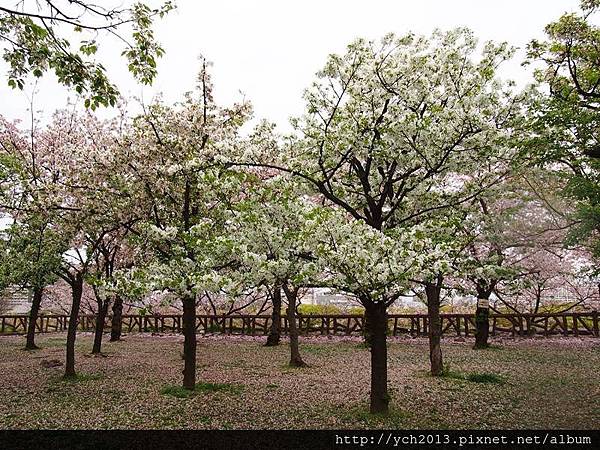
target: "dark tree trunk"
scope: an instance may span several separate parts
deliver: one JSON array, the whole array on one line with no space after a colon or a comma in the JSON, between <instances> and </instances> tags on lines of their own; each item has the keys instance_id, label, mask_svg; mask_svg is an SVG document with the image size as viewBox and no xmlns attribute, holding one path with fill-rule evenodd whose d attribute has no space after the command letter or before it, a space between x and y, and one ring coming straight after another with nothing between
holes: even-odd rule
<instances>
[{"instance_id":1,"label":"dark tree trunk","mask_svg":"<svg viewBox=\"0 0 600 450\"><path fill-rule=\"evenodd\" d=\"M477 307L476 312L476 316L475 320L476 324L475 341L474 349L483 349L489 346L488 340L489 334L489 308L485 308Z\"/></svg>"},{"instance_id":2,"label":"dark tree trunk","mask_svg":"<svg viewBox=\"0 0 600 450\"><path fill-rule=\"evenodd\" d=\"M195 298L193 294L186 294L183 298L183 322L184 344L184 354L183 387L189 390L194 390L196 382L196 349L197 345L196 336L196 309Z\"/></svg>"},{"instance_id":3,"label":"dark tree trunk","mask_svg":"<svg viewBox=\"0 0 600 450\"><path fill-rule=\"evenodd\" d=\"M266 341L265 346L274 346L278 345L280 341L281 331L281 308L282 304L281 293L281 286L276 284L273 288L272 298L272 302L271 325L269 334Z\"/></svg>"},{"instance_id":4,"label":"dark tree trunk","mask_svg":"<svg viewBox=\"0 0 600 450\"><path fill-rule=\"evenodd\" d=\"M43 290L42 288L36 288L33 293L32 306L30 311L27 332L26 344L25 348L28 350L38 349L39 347L35 345L35 328L38 317L39 311L41 305Z\"/></svg>"},{"instance_id":5,"label":"dark tree trunk","mask_svg":"<svg viewBox=\"0 0 600 450\"><path fill-rule=\"evenodd\" d=\"M123 301L121 297L117 295L114 300L112 311L113 313L111 323L111 335L110 342L118 341L121 339L122 327L122 319Z\"/></svg>"},{"instance_id":6,"label":"dark tree trunk","mask_svg":"<svg viewBox=\"0 0 600 450\"><path fill-rule=\"evenodd\" d=\"M492 291L478 288L478 302L475 319L476 328L475 335L475 342L474 349L484 349L489 347L488 339L489 337L489 307L481 307L479 300L488 301Z\"/></svg>"},{"instance_id":7,"label":"dark tree trunk","mask_svg":"<svg viewBox=\"0 0 600 450\"><path fill-rule=\"evenodd\" d=\"M440 284L426 283L425 290L427 298L427 303L429 324L428 331L430 355L431 372L432 376L441 376L443 373L443 362L441 346L442 327L440 313L440 295L441 289Z\"/></svg>"},{"instance_id":8,"label":"dark tree trunk","mask_svg":"<svg viewBox=\"0 0 600 450\"><path fill-rule=\"evenodd\" d=\"M301 357L299 350L299 342L297 321L296 314L297 290L291 289L284 287L288 303L287 315L289 327L290 351L290 361L289 365L293 367L306 367L307 365Z\"/></svg>"},{"instance_id":9,"label":"dark tree trunk","mask_svg":"<svg viewBox=\"0 0 600 450\"><path fill-rule=\"evenodd\" d=\"M387 316L386 307L383 302L375 303L367 300L364 304L369 325L369 335L371 358L371 377L370 410L371 413L387 414L389 410L389 399L387 383L387 344L386 340L387 330Z\"/></svg>"},{"instance_id":10,"label":"dark tree trunk","mask_svg":"<svg viewBox=\"0 0 600 450\"><path fill-rule=\"evenodd\" d=\"M65 378L71 378L76 376L75 367L75 345L78 322L79 312L83 289L83 277L81 274L77 274L71 282L72 298L72 304L69 321L67 333L66 358Z\"/></svg>"},{"instance_id":11,"label":"dark tree trunk","mask_svg":"<svg viewBox=\"0 0 600 450\"><path fill-rule=\"evenodd\" d=\"M111 302L107 299L101 302L98 302L98 312L96 316L95 332L93 345L92 354L100 354L104 330L104 327L108 310L110 303Z\"/></svg>"}]
</instances>

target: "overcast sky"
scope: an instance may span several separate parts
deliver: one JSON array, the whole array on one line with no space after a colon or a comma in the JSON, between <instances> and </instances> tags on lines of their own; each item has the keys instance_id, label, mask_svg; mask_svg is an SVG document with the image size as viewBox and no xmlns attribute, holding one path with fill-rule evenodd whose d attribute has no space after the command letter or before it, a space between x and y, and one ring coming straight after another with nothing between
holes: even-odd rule
<instances>
[{"instance_id":1,"label":"overcast sky","mask_svg":"<svg viewBox=\"0 0 600 450\"><path fill-rule=\"evenodd\" d=\"M100 57L124 95L142 97L147 103L160 91L169 102L181 98L181 93L193 89L199 65L197 56L202 54L214 63L212 72L217 102L230 103L242 97L240 91L253 103L256 117L270 119L286 129L288 116L300 114L303 106L301 95L324 63L328 54L343 52L346 45L358 36L376 40L388 32L401 34L411 31L427 35L436 27L446 30L458 26L466 26L474 30L480 40L506 41L522 49L530 39L543 37L543 27L565 12L577 10L578 0L450 0L407 0L308 0L298 1L264 0L257 1L231 0L209 1L177 0L178 8L156 26L156 34L166 50L166 56L159 61L159 77L152 87L140 87L133 82L120 55L121 47L117 42L102 43ZM23 94L9 89L6 84L6 66L0 65L3 78L0 82L0 113L10 118L27 118L28 98L33 90L31 84ZM43 109L46 117L75 95L58 86L53 77L46 77L38 85L38 93L35 97L35 110ZM529 73L519 65L524 57L522 51L502 72L504 78L513 78L522 85L529 80Z\"/></svg>"}]
</instances>

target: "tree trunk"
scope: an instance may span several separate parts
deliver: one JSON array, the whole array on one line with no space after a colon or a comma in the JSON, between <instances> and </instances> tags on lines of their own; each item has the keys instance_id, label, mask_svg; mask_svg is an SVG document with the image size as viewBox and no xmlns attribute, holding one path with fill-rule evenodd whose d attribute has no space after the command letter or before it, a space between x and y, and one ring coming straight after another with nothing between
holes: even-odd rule
<instances>
[{"instance_id":1,"label":"tree trunk","mask_svg":"<svg viewBox=\"0 0 600 450\"><path fill-rule=\"evenodd\" d=\"M112 342L121 340L122 326L122 319L123 301L121 297L117 295L114 301L112 310L113 314L111 324L111 336L110 341Z\"/></svg>"},{"instance_id":2,"label":"tree trunk","mask_svg":"<svg viewBox=\"0 0 600 450\"><path fill-rule=\"evenodd\" d=\"M370 410L371 413L387 414L389 410L389 398L387 384L387 344L386 340L387 330L387 316L386 307L383 302L377 302L367 301L364 304L369 325L369 335L371 358L371 377Z\"/></svg>"},{"instance_id":3,"label":"tree trunk","mask_svg":"<svg viewBox=\"0 0 600 450\"><path fill-rule=\"evenodd\" d=\"M441 288L438 284L428 283L424 286L427 298L427 304L429 324L428 331L430 355L431 373L432 376L441 376L443 373L443 362L441 346L442 327L440 313L440 294Z\"/></svg>"},{"instance_id":4,"label":"tree trunk","mask_svg":"<svg viewBox=\"0 0 600 450\"><path fill-rule=\"evenodd\" d=\"M278 345L280 341L281 329L281 308L282 304L281 293L281 286L278 284L273 287L272 302L271 325L269 334L265 346L274 346Z\"/></svg>"},{"instance_id":5,"label":"tree trunk","mask_svg":"<svg viewBox=\"0 0 600 450\"><path fill-rule=\"evenodd\" d=\"M297 322L296 314L297 290L291 290L284 286L285 293L288 300L288 304L287 315L289 327L290 351L290 361L289 365L293 367L306 367L307 365L302 359L299 350L299 342Z\"/></svg>"},{"instance_id":6,"label":"tree trunk","mask_svg":"<svg viewBox=\"0 0 600 450\"><path fill-rule=\"evenodd\" d=\"M197 345L196 336L196 309L195 298L193 294L187 293L183 298L183 322L184 344L184 354L183 387L189 390L194 390L196 382L196 349Z\"/></svg>"},{"instance_id":7,"label":"tree trunk","mask_svg":"<svg viewBox=\"0 0 600 450\"><path fill-rule=\"evenodd\" d=\"M79 312L83 289L83 277L81 274L77 274L71 283L72 297L72 304L69 321L67 333L66 358L65 378L72 378L76 376L75 367L75 344L77 328L78 324Z\"/></svg>"},{"instance_id":8,"label":"tree trunk","mask_svg":"<svg viewBox=\"0 0 600 450\"><path fill-rule=\"evenodd\" d=\"M35 288L33 294L32 304L30 312L29 317L27 332L26 344L25 348L28 350L38 349L39 347L35 345L35 328L42 300L43 288Z\"/></svg>"},{"instance_id":9,"label":"tree trunk","mask_svg":"<svg viewBox=\"0 0 600 450\"><path fill-rule=\"evenodd\" d=\"M363 320L363 326L362 333L364 341L364 345L368 348L371 348L371 332L369 320L369 316L370 315L366 314L366 309L365 312Z\"/></svg>"},{"instance_id":10,"label":"tree trunk","mask_svg":"<svg viewBox=\"0 0 600 450\"><path fill-rule=\"evenodd\" d=\"M478 289L478 305L477 305L475 321L476 325L474 349L483 349L488 348L489 344L488 342L489 332L489 307L481 307L479 300L489 301L490 292Z\"/></svg>"},{"instance_id":11,"label":"tree trunk","mask_svg":"<svg viewBox=\"0 0 600 450\"><path fill-rule=\"evenodd\" d=\"M92 354L101 354L101 348L105 322L110 302L107 298L103 301L98 303L98 312L96 316L96 320L94 340Z\"/></svg>"}]
</instances>

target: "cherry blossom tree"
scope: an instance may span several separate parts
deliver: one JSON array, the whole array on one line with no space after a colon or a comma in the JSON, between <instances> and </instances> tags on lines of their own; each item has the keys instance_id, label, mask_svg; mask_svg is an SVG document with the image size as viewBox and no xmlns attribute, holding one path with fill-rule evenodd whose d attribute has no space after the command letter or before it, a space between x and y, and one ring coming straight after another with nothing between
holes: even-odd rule
<instances>
[{"instance_id":1,"label":"cherry blossom tree","mask_svg":"<svg viewBox=\"0 0 600 450\"><path fill-rule=\"evenodd\" d=\"M317 206L311 198L298 191L298 187L288 175L276 175L258 184L236 208L234 219L230 227L230 234L236 243L237 249L234 253L239 255L239 271L243 273L244 283L252 287L261 285L274 286L281 292L272 294L274 298L284 292L288 303L287 316L289 327L290 349L290 366L297 367L306 366L299 351L297 316L298 296L301 288L317 285L322 271L314 254L314 233L307 227ZM273 308L279 307L274 301Z\"/></svg>"},{"instance_id":2,"label":"cherry blossom tree","mask_svg":"<svg viewBox=\"0 0 600 450\"><path fill-rule=\"evenodd\" d=\"M470 236L462 233L460 224L464 219L460 210L450 210L442 217L432 217L422 223L422 235L427 238L424 242L423 252L429 256L427 264L422 264L417 277L411 280L419 289L412 288L426 303L428 315L428 340L429 338L431 372L432 376L442 376L444 372L443 356L441 347L442 327L440 312L443 296L443 291L453 289L447 280L458 275L462 265L465 248L470 244Z\"/></svg>"},{"instance_id":3,"label":"cherry blossom tree","mask_svg":"<svg viewBox=\"0 0 600 450\"><path fill-rule=\"evenodd\" d=\"M60 264L61 255L65 250L66 243L57 231L53 221L53 213L40 207L40 196L36 194L39 187L37 175L38 171L35 159L26 157L36 153L35 143L32 138L19 129L17 125L0 118L0 160L4 169L1 174L0 209L4 217L10 224L4 232L2 243L3 258L0 264L1 282L3 286L18 285L33 291L32 306L30 310L27 331L26 349L32 350L38 348L35 344L35 326L42 301L44 289L56 279L56 271Z\"/></svg>"},{"instance_id":4,"label":"cherry blossom tree","mask_svg":"<svg viewBox=\"0 0 600 450\"><path fill-rule=\"evenodd\" d=\"M591 310L597 304L599 296L597 283L593 282L588 273L595 264L587 251L580 249L567 249L560 247L544 247L531 250L531 254L522 260L518 276L508 282L499 283L494 293L499 300L500 306L512 312L535 314L549 312L562 313L571 311L577 308Z\"/></svg>"},{"instance_id":5,"label":"cherry blossom tree","mask_svg":"<svg viewBox=\"0 0 600 450\"><path fill-rule=\"evenodd\" d=\"M158 102L148 107L143 115L137 118L121 140L111 184L128 192L129 209L137 209L140 220L129 228L136 237L138 246L154 255L147 263L139 265L126 272L121 285L135 297L151 291L169 291L181 299L183 307L184 353L183 387L190 390L196 389L196 298L205 291L218 293L231 282L220 272L228 266L228 252L231 246L227 237L222 235L229 205L239 197L244 174L228 172L216 158L236 141L239 128L249 117L251 107L246 103L236 104L229 108L218 107L213 100L211 83L207 68L207 63L203 61L197 92L187 94L184 102L171 107Z\"/></svg>"},{"instance_id":6,"label":"cherry blossom tree","mask_svg":"<svg viewBox=\"0 0 600 450\"><path fill-rule=\"evenodd\" d=\"M3 246L3 258L1 263L2 285L15 284L33 290L32 306L30 310L27 331L26 349L32 350L38 348L35 344L35 327L42 300L44 289L56 279L56 273L61 264L61 255L66 249L66 242L57 230L53 221L55 217L52 211L45 208L40 190L39 170L35 155L39 152L34 139L34 129L29 136L14 123L10 123L2 118L0 122L0 152L4 170L2 174L1 210L5 219L12 224L4 232Z\"/></svg>"},{"instance_id":7,"label":"cherry blossom tree","mask_svg":"<svg viewBox=\"0 0 600 450\"><path fill-rule=\"evenodd\" d=\"M77 326L85 280L88 276L99 245L106 235L122 226L121 218L111 215L118 207L110 209L121 198L105 188L102 178L104 162L111 158L109 149L112 144L112 122L100 122L89 114L79 115L72 111L63 110L56 113L48 126L41 128L34 125L26 132L19 132L18 128L5 126L6 136L2 149L5 154L4 160L17 161L22 170L21 183L11 191L10 201L3 202L4 211L18 224L30 224L35 217L45 217L45 230L60 238L59 253L60 264L53 268L55 274L66 282L71 288L72 299L68 329L65 377L75 377L75 343ZM29 139L22 139L23 134Z\"/></svg>"},{"instance_id":8,"label":"cherry blossom tree","mask_svg":"<svg viewBox=\"0 0 600 450\"><path fill-rule=\"evenodd\" d=\"M96 319L94 340L92 354L100 354L105 323L109 308L112 301L114 315L111 327L111 341L120 340L122 315L122 300L114 288L116 283L115 272L122 268L132 267L136 261L135 256L126 242L127 234L127 227L123 227L105 235L96 248L93 270L89 280L93 288L96 302Z\"/></svg>"},{"instance_id":9,"label":"cherry blossom tree","mask_svg":"<svg viewBox=\"0 0 600 450\"><path fill-rule=\"evenodd\" d=\"M26 350L33 350L38 348L35 343L35 328L43 297L45 288L56 280L56 272L61 262L61 256L64 251L65 242L54 232L52 223L47 220L30 216L27 222L15 222L4 232L5 236L2 242L2 260L0 264L0 270L3 286L16 285L33 291L32 302L27 327Z\"/></svg>"},{"instance_id":10,"label":"cherry blossom tree","mask_svg":"<svg viewBox=\"0 0 600 450\"><path fill-rule=\"evenodd\" d=\"M268 138L251 155L243 155L241 163L272 168L292 174L312 187L327 206L339 208L360 225L342 224L340 228L366 225L374 231L356 230L376 242L397 228L410 227L424 215L473 199L504 175L505 162L513 154L511 142L520 114L520 98L512 92L510 84L500 82L496 76L496 68L513 53L506 44L485 43L481 56L476 57L477 42L470 30L458 29L445 33L437 31L429 38L409 34L399 37L388 35L379 43L358 40L349 46L346 54L330 56L318 79L305 93L306 114L292 121L297 132L286 140L285 151L276 153ZM388 412L387 369L385 345L386 309L401 292L394 290L360 287L355 283L373 333L372 360L371 412ZM406 261L406 269L414 264Z\"/></svg>"},{"instance_id":11,"label":"cherry blossom tree","mask_svg":"<svg viewBox=\"0 0 600 450\"><path fill-rule=\"evenodd\" d=\"M540 272L539 263L553 252L563 252L562 248L569 222L566 218L567 205L555 195L550 194L556 189L557 179L553 174L530 168L523 171L514 171L510 176L463 208L467 217L461 227L461 233L471 237L462 260L462 268L456 280L462 292L476 293L478 299L475 349L488 348L490 302L494 303L492 297L514 312L519 312L506 301L508 297L498 293L523 289L525 281ZM557 276L560 271L557 266L553 273Z\"/></svg>"}]
</instances>

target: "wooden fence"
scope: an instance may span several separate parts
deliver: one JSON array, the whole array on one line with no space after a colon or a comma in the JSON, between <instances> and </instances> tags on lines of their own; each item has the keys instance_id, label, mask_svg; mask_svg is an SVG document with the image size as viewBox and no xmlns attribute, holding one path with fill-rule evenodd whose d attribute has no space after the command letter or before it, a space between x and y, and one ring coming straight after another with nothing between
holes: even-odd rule
<instances>
[{"instance_id":1,"label":"wooden fence","mask_svg":"<svg viewBox=\"0 0 600 450\"><path fill-rule=\"evenodd\" d=\"M490 335L508 334L515 336L543 335L588 336L600 337L598 311L556 314L500 314L490 315ZM201 333L213 333L263 335L268 333L271 320L270 315L241 315L197 315L196 329ZM312 334L331 335L361 335L365 318L361 315L338 315L303 315L298 318L300 333L306 335ZM123 332L138 332L178 333L182 331L183 320L181 315L122 315ZM388 319L389 334L395 336L401 335L426 336L428 331L428 318L426 314L389 314ZM475 330L475 317L471 314L441 314L443 334L453 336L471 336ZM70 317L66 315L41 315L36 322L36 331L41 332L66 331ZM28 319L27 315L0 315L0 333L9 334L20 334L26 332ZM79 317L78 329L82 331L93 331L95 327L95 315L83 315ZM281 325L283 333L288 333L288 321L284 315ZM112 319L108 316L105 326L108 331Z\"/></svg>"}]
</instances>

